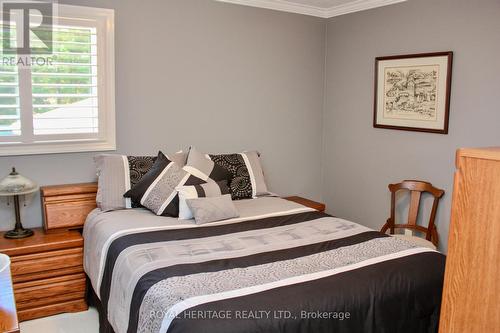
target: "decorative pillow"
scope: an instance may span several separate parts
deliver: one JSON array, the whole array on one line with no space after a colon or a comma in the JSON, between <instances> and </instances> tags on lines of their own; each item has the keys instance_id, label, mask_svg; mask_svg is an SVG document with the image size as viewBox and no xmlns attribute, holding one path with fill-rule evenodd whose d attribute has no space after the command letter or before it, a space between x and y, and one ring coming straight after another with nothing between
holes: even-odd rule
<instances>
[{"instance_id":1,"label":"decorative pillow","mask_svg":"<svg viewBox=\"0 0 500 333\"><path fill-rule=\"evenodd\" d=\"M132 208L132 201L123 197L123 194L139 181L149 170L153 165L157 157L149 156L130 156L111 154L103 154L95 157L94 160L96 164L98 179L98 190L96 198L97 206L103 211L120 210L118 209Z\"/></svg>"},{"instance_id":2,"label":"decorative pillow","mask_svg":"<svg viewBox=\"0 0 500 333\"><path fill-rule=\"evenodd\" d=\"M227 170L231 175L229 185L233 200L238 200L242 199L255 198L261 196L269 195L260 161L260 155L256 150L239 154L231 154L209 155L210 159L218 165Z\"/></svg>"},{"instance_id":3,"label":"decorative pillow","mask_svg":"<svg viewBox=\"0 0 500 333\"><path fill-rule=\"evenodd\" d=\"M123 194L135 186L152 167L157 158L156 156L130 156L114 154L101 154L94 158L96 166L98 179L98 190L96 198L97 206L103 211L107 211L138 207L140 206L138 202L134 202L128 198L124 198ZM181 151L172 155L174 160L185 163L187 154Z\"/></svg>"},{"instance_id":4,"label":"decorative pillow","mask_svg":"<svg viewBox=\"0 0 500 333\"><path fill-rule=\"evenodd\" d=\"M239 214L231 198L231 195L227 194L219 197L211 197L192 199L187 199L187 204L193 213L196 224L202 224L240 217Z\"/></svg>"},{"instance_id":5,"label":"decorative pillow","mask_svg":"<svg viewBox=\"0 0 500 333\"><path fill-rule=\"evenodd\" d=\"M183 169L195 176L204 180L211 179L215 181L229 180L231 178L231 174L225 169L216 164L206 155L198 151L194 147L190 147L190 148L186 164Z\"/></svg>"},{"instance_id":6,"label":"decorative pillow","mask_svg":"<svg viewBox=\"0 0 500 333\"><path fill-rule=\"evenodd\" d=\"M171 155L167 155L167 158L171 160L173 162L177 163L181 168L185 166L187 161L188 156L188 152L185 152L181 150L182 151L175 152L177 153Z\"/></svg>"},{"instance_id":7,"label":"decorative pillow","mask_svg":"<svg viewBox=\"0 0 500 333\"><path fill-rule=\"evenodd\" d=\"M153 166L150 170L137 184L124 194L124 196L132 199L149 209L158 215L177 217L179 213L179 202L176 187L186 185L196 185L205 183L205 181L194 176L185 171L176 163L172 162L160 151Z\"/></svg>"},{"instance_id":8,"label":"decorative pillow","mask_svg":"<svg viewBox=\"0 0 500 333\"><path fill-rule=\"evenodd\" d=\"M231 193L227 184L227 180L216 182L210 181L205 184L188 186L182 186L175 188L178 192L179 198L179 220L185 220L192 219L193 215L186 202L187 199L192 199L206 197L215 197Z\"/></svg>"}]
</instances>

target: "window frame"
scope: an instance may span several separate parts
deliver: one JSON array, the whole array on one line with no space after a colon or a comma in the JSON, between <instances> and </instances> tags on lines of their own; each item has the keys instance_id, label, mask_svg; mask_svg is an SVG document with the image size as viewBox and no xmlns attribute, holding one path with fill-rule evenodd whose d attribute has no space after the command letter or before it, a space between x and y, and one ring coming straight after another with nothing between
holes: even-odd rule
<instances>
[{"instance_id":1,"label":"window frame","mask_svg":"<svg viewBox=\"0 0 500 333\"><path fill-rule=\"evenodd\" d=\"M97 91L99 131L97 135L89 134L68 134L34 135L33 126L33 102L31 69L18 69L19 81L24 80L24 89L19 88L20 113L21 125L21 136L4 137L0 144L0 156L9 156L61 153L102 151L112 151L116 149L115 88L115 52L114 29L114 10L110 9L59 4L55 4L56 8L55 14L57 23L69 25L76 23L81 26L95 27L97 31Z\"/></svg>"}]
</instances>

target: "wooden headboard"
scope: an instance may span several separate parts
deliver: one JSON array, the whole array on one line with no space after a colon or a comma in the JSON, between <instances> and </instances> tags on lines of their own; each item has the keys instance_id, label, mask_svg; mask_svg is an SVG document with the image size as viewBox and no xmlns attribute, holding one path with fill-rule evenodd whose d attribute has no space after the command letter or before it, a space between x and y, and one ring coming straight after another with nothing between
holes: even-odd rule
<instances>
[{"instance_id":1,"label":"wooden headboard","mask_svg":"<svg viewBox=\"0 0 500 333\"><path fill-rule=\"evenodd\" d=\"M79 229L83 228L87 216L96 206L97 183L83 183L79 184L75 184L48 186L41 187L41 197L44 227L47 232L55 232L64 230Z\"/></svg>"}]
</instances>

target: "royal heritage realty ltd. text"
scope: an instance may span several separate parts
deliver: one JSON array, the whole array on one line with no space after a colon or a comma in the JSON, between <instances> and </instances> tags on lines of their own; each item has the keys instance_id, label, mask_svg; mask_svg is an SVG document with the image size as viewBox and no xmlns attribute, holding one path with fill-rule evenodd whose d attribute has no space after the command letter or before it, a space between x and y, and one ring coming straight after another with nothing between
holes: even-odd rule
<instances>
[{"instance_id":1,"label":"royal heritage realty ltd. text","mask_svg":"<svg viewBox=\"0 0 500 333\"><path fill-rule=\"evenodd\" d=\"M150 315L154 317L164 318L166 316L172 317L176 319L223 319L241 319L246 320L257 319L286 319L290 320L313 319L322 319L347 320L351 318L351 314L348 312L326 311L301 311L297 314L287 310L238 310L208 311L194 310L192 311L185 311L179 314L167 313L162 311L156 312L152 312Z\"/></svg>"}]
</instances>

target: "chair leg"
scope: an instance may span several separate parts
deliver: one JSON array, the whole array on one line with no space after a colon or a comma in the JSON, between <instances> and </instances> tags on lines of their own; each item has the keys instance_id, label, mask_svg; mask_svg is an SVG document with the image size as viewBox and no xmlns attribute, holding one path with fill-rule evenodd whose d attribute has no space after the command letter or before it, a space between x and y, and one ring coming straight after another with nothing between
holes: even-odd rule
<instances>
[{"instance_id":1,"label":"chair leg","mask_svg":"<svg viewBox=\"0 0 500 333\"><path fill-rule=\"evenodd\" d=\"M394 232L394 228L390 228L390 227L389 223L385 223L383 227L382 227L380 232L385 234L389 228L390 229L391 229L390 233L393 234Z\"/></svg>"},{"instance_id":2,"label":"chair leg","mask_svg":"<svg viewBox=\"0 0 500 333\"><path fill-rule=\"evenodd\" d=\"M431 241L437 248L439 241L439 237L437 232L437 228L435 226L432 231Z\"/></svg>"}]
</instances>

